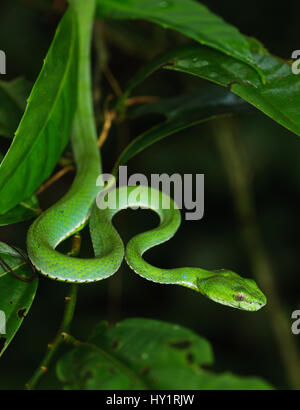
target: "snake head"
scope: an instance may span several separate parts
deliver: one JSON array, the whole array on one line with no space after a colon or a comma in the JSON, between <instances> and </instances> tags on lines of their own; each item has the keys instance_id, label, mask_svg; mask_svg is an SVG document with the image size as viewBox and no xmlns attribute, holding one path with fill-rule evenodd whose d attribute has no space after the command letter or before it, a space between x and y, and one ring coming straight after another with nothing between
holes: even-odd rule
<instances>
[{"instance_id":1,"label":"snake head","mask_svg":"<svg viewBox=\"0 0 300 410\"><path fill-rule=\"evenodd\" d=\"M247 279L243 278L234 272L226 270L222 271L215 271L213 276L206 278L197 279L197 285L199 292L218 303L239 309L249 311L257 311L266 305L267 301L266 297L258 287L255 281L251 279Z\"/></svg>"}]
</instances>

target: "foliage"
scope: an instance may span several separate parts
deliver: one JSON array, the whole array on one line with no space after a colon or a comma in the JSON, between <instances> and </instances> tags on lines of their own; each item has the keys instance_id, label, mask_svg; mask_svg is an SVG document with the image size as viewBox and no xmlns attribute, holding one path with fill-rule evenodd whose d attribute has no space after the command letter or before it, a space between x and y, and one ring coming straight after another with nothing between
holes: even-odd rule
<instances>
[{"instance_id":1,"label":"foliage","mask_svg":"<svg viewBox=\"0 0 300 410\"><path fill-rule=\"evenodd\" d=\"M290 64L272 55L255 39L246 36L195 0L167 0L154 2L150 0L97 0L96 16L108 25L111 20L139 19L176 31L190 40L183 44L165 52L143 66L128 82L123 93L109 106L120 123L155 115L164 120L150 126L127 144L117 157L112 150L113 172L153 144L184 129L217 118L253 110L252 106L288 130L299 136L300 128L298 109L300 102L300 76L293 75ZM74 11L75 4L84 0L73 0L61 19L39 75L30 93L31 84L22 77L10 82L0 81L0 136L13 140L0 166L0 227L35 218L40 212L36 190L50 177L62 156L69 140L77 101L77 80L79 61L79 33L84 23ZM166 322L147 319L126 319L111 327L105 322L98 324L90 338L85 342L70 340L74 345L57 363L57 376L64 386L70 389L203 389L268 389L272 387L260 378L237 376L229 372L219 374L205 368L214 362L210 343L190 330ZM0 309L7 313L7 335L2 339L1 355L12 340L28 312L37 290L38 278L30 282L25 282L13 276L3 265L0 269ZM128 107L127 102L135 90L159 69L188 74L206 80L207 84L184 94L145 103L138 106ZM17 273L30 276L30 269L18 253L6 245L0 244L0 257Z\"/></svg>"},{"instance_id":2,"label":"foliage","mask_svg":"<svg viewBox=\"0 0 300 410\"><path fill-rule=\"evenodd\" d=\"M0 310L6 313L6 334L0 337L1 344L0 347L0 356L3 354L27 315L33 301L37 289L38 281L37 276L33 281L27 282L23 281L11 274L7 268L4 265L0 267ZM14 270L17 275L26 279L30 279L33 274L29 266L19 253L5 244L0 243L0 257L10 268Z\"/></svg>"},{"instance_id":3,"label":"foliage","mask_svg":"<svg viewBox=\"0 0 300 410\"><path fill-rule=\"evenodd\" d=\"M189 389L217 389L271 389L267 383L257 378L245 378L235 376L228 372L224 374L215 374L203 368L213 364L213 356L210 344L203 338L180 326L153 320L137 318L131 318L118 323L113 327L108 327L107 323L102 322L96 326L93 333L86 343L78 343L78 347L72 350L60 359L57 366L58 377L64 382L69 389L119 389L123 390L142 389L185 389L189 380Z\"/></svg>"}]
</instances>

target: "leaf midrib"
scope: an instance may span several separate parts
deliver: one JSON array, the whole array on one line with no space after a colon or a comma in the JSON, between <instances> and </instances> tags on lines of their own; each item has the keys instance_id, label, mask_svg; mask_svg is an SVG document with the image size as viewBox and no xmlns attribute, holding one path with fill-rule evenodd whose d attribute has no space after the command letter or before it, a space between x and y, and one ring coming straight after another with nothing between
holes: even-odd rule
<instances>
[{"instance_id":1,"label":"leaf midrib","mask_svg":"<svg viewBox=\"0 0 300 410\"><path fill-rule=\"evenodd\" d=\"M27 152L25 157L17 165L6 179L6 180L0 188L0 191L4 189L9 182L11 178L17 171L28 157L34 149L36 145L39 141L39 138L48 123L52 113L57 103L57 102L61 95L61 92L65 83L65 79L69 70L69 68L71 64L72 58L70 57L73 54L75 41L74 40L74 32L75 32L74 28L74 24L72 24L71 45L69 49L70 51L68 56L66 68L60 85L58 91L51 109L44 124L39 132L37 137ZM7 209L6 212L13 208L14 206L14 205ZM26 110L24 114L25 116L26 112Z\"/></svg>"}]
</instances>

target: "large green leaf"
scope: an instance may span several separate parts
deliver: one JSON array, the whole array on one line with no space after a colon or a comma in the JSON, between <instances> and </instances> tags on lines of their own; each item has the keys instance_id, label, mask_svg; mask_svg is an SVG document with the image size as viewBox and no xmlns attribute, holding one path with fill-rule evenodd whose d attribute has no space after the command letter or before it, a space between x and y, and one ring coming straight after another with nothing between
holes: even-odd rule
<instances>
[{"instance_id":1,"label":"large green leaf","mask_svg":"<svg viewBox=\"0 0 300 410\"><path fill-rule=\"evenodd\" d=\"M300 76L293 74L290 65L275 57L268 54L254 39L249 40L255 62L262 70L266 78L266 84L264 85L259 81L253 72L248 66L218 52L205 47L197 46L191 46L189 56L186 49L184 56L178 55L169 65L165 65L164 68L178 71L198 76L205 79L226 87L229 87L231 91L244 99L286 128L300 136L300 118L299 114L300 98Z\"/></svg>"},{"instance_id":2,"label":"large green leaf","mask_svg":"<svg viewBox=\"0 0 300 410\"><path fill-rule=\"evenodd\" d=\"M260 68L253 64L253 59L247 42L237 29L224 21L223 19L211 12L202 4L193 0L98 0L97 5L97 10L99 18L134 19L144 19L160 25L166 28L176 30L204 45L211 47L248 64L252 66L260 73Z\"/></svg>"},{"instance_id":3,"label":"large green leaf","mask_svg":"<svg viewBox=\"0 0 300 410\"><path fill-rule=\"evenodd\" d=\"M31 83L22 77L21 77L9 82L0 81L0 135L6 137L13 138L15 132L20 121L22 115L25 110L26 104L26 99L29 95L31 88Z\"/></svg>"},{"instance_id":4,"label":"large green leaf","mask_svg":"<svg viewBox=\"0 0 300 410\"><path fill-rule=\"evenodd\" d=\"M210 345L206 340L187 329L177 325L149 319L134 318L124 320L113 327L109 327L105 322L100 323L87 343L83 343L63 356L57 364L57 374L60 380L70 389L194 389L271 389L270 385L261 379L254 377L245 377L235 376L230 373L216 374L206 370L202 367L213 364L213 355Z\"/></svg>"},{"instance_id":5,"label":"large green leaf","mask_svg":"<svg viewBox=\"0 0 300 410\"><path fill-rule=\"evenodd\" d=\"M71 7L65 14L60 23L40 74L35 84L28 100L28 104L11 146L0 167L0 213L4 213L32 194L35 190L52 172L68 140L72 123L74 111L76 107L76 86L78 57L77 22Z\"/></svg>"},{"instance_id":6,"label":"large green leaf","mask_svg":"<svg viewBox=\"0 0 300 410\"><path fill-rule=\"evenodd\" d=\"M21 325L29 310L34 299L38 284L38 280L37 276L32 282L25 282L13 275L0 261L0 338L0 357L6 349ZM27 279L32 277L33 273L30 267L19 254L13 249L0 241L0 257L19 275ZM1 317L3 320L4 314L6 319L6 328L4 332L1 328Z\"/></svg>"},{"instance_id":7,"label":"large green leaf","mask_svg":"<svg viewBox=\"0 0 300 410\"><path fill-rule=\"evenodd\" d=\"M134 116L150 113L162 114L166 120L141 134L128 145L121 154L114 167L113 174L115 175L119 166L125 164L130 159L140 152L154 143L166 137L186 128L209 120L222 115L227 115L249 109L249 105L228 91L212 85L211 86L202 88L193 94L146 104L139 107L133 111L127 114Z\"/></svg>"},{"instance_id":8,"label":"large green leaf","mask_svg":"<svg viewBox=\"0 0 300 410\"><path fill-rule=\"evenodd\" d=\"M300 136L300 118L298 112L300 101L300 76L293 74L289 64L271 55L254 39L248 39L255 63L261 68L266 78L266 84L263 85L249 66L210 48L193 44L177 48L162 55L143 67L130 81L124 93L119 102L118 106L122 108L125 100L133 90L137 86L155 71L162 67L166 69L174 70L194 75L228 88L234 93L241 97L280 124Z\"/></svg>"}]
</instances>

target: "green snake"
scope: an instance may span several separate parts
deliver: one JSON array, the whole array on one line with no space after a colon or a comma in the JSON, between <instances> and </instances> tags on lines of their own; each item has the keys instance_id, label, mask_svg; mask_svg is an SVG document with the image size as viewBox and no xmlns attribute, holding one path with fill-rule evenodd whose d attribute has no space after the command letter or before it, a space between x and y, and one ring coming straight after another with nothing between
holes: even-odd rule
<instances>
[{"instance_id":1,"label":"green snake","mask_svg":"<svg viewBox=\"0 0 300 410\"><path fill-rule=\"evenodd\" d=\"M98 191L96 181L101 171L101 161L97 144L90 90L89 53L93 11L92 2L88 2L84 9L77 7L75 0L73 8L80 13L81 21L85 19L85 24L81 24L80 33L80 57L78 91L79 95L71 142L77 169L76 176L70 189L65 196L39 216L30 227L27 237L28 256L34 265L42 274L59 281L82 283L99 281L113 275L119 268L124 257L131 268L145 279L159 283L185 286L194 290L216 302L243 310L255 311L266 305L266 297L253 280L243 278L234 272L226 270L213 271L189 267L185 268L161 269L151 265L142 257L145 251L168 240L174 235L181 223L180 212L175 203L163 193L147 187L139 187L140 196L134 195L136 187L123 187L115 189L116 203L113 208L100 209L96 202ZM125 251L121 238L112 223L113 216L121 210L133 206L152 209L159 215L160 221L159 225L153 229L133 237L127 245ZM62 254L55 249L60 243L84 227L88 221L95 257L88 259L83 259ZM170 206L167 210L160 206L165 198L170 200ZM104 194L100 199L103 203L106 198ZM156 201L151 201L151 196L156 197Z\"/></svg>"}]
</instances>

